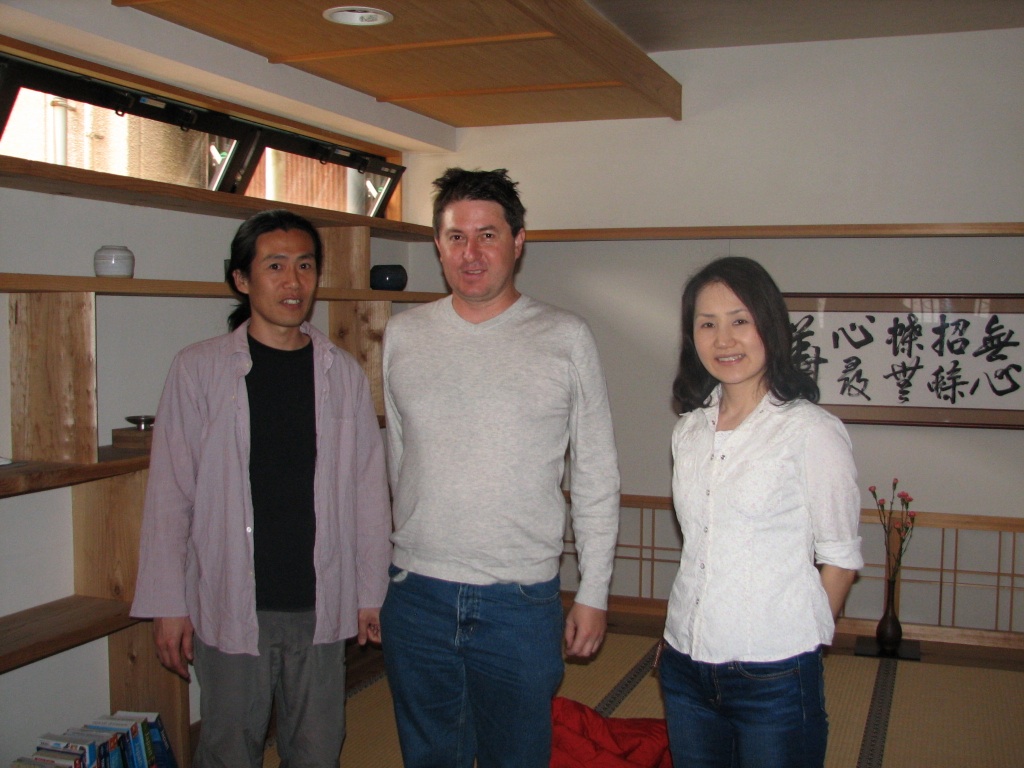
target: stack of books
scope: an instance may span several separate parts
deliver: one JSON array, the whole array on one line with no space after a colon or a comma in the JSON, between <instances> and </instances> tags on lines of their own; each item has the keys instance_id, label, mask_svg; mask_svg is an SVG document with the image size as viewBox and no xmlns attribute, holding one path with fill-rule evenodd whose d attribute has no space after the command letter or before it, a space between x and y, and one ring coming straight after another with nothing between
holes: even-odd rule
<instances>
[{"instance_id":1,"label":"stack of books","mask_svg":"<svg viewBox=\"0 0 1024 768\"><path fill-rule=\"evenodd\" d=\"M162 721L158 713L118 711L112 715L99 717L81 727L68 730L61 734L47 733L38 737L35 754L18 758L11 764L11 768L25 768L29 766L47 766L57 768L178 768Z\"/></svg>"}]
</instances>

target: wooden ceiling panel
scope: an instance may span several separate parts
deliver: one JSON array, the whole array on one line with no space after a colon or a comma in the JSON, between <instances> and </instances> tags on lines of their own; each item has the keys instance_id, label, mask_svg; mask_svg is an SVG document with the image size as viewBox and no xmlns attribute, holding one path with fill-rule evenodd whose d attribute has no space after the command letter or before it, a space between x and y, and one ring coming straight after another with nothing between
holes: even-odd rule
<instances>
[{"instance_id":1,"label":"wooden ceiling panel","mask_svg":"<svg viewBox=\"0 0 1024 768\"><path fill-rule=\"evenodd\" d=\"M336 81L384 100L412 94L436 94L499 89L546 88L553 85L563 85L570 88L615 80L615 73L573 54L562 41L550 39L512 44L494 44L470 47L386 52L345 59L343 63L336 60L314 60L292 65L317 76Z\"/></svg>"},{"instance_id":2,"label":"wooden ceiling panel","mask_svg":"<svg viewBox=\"0 0 1024 768\"><path fill-rule=\"evenodd\" d=\"M443 115L446 122L457 127L473 127L507 125L511 122L519 124L537 124L565 121L557 115L572 113L574 121L652 118L661 116L648 100L625 88L598 88L590 90L496 94L461 97L456 96L431 98L418 103L412 100L396 102L402 106L440 120ZM515 121L509 121L509 115L515 115Z\"/></svg>"},{"instance_id":3,"label":"wooden ceiling panel","mask_svg":"<svg viewBox=\"0 0 1024 768\"><path fill-rule=\"evenodd\" d=\"M266 57L271 63L290 66L456 126L490 125L635 117L681 117L681 86L584 0L374 0L375 6L394 14L394 22L383 26L360 28L329 23L322 12L334 3L324 0L110 0L127 12L145 12Z\"/></svg>"},{"instance_id":4,"label":"wooden ceiling panel","mask_svg":"<svg viewBox=\"0 0 1024 768\"><path fill-rule=\"evenodd\" d=\"M481 0L374 0L375 4L394 14L394 22L376 27L354 27L330 22L322 16L327 8L345 3L323 0L112 0L118 7L133 7L185 27L250 50L257 49L273 61L286 61L292 57L318 56L390 46L430 43L504 35L520 35L543 32L545 28L505 3Z\"/></svg>"}]
</instances>

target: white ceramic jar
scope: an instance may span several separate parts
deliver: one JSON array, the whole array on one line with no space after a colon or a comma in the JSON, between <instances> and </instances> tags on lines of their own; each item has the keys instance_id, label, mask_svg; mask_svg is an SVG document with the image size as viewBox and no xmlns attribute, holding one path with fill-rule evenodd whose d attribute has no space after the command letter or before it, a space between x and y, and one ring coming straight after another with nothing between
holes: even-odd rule
<instances>
[{"instance_id":1,"label":"white ceramic jar","mask_svg":"<svg viewBox=\"0 0 1024 768\"><path fill-rule=\"evenodd\" d=\"M133 277L135 261L135 257L132 251L123 245L104 245L97 250L94 255L94 265L95 275L99 277Z\"/></svg>"}]
</instances>

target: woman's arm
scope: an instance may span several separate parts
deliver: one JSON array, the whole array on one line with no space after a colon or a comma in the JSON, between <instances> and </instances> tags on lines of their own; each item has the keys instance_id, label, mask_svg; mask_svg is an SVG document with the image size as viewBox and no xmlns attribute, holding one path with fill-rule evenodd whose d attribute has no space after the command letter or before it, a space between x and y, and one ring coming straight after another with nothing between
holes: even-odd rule
<instances>
[{"instance_id":1,"label":"woman's arm","mask_svg":"<svg viewBox=\"0 0 1024 768\"><path fill-rule=\"evenodd\" d=\"M833 565L823 564L820 568L821 581L827 595L834 620L837 619L856 576L856 571L838 567Z\"/></svg>"}]
</instances>

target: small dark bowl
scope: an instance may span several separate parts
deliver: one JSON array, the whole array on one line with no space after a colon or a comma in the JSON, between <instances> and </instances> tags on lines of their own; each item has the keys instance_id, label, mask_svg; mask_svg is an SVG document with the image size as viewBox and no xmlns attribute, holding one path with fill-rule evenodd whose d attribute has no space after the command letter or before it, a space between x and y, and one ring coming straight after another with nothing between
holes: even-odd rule
<instances>
[{"instance_id":1,"label":"small dark bowl","mask_svg":"<svg viewBox=\"0 0 1024 768\"><path fill-rule=\"evenodd\" d=\"M407 273L405 267L399 264L393 265L381 265L373 266L370 271L370 288L376 290L384 290L401 291L406 287L407 281Z\"/></svg>"}]
</instances>

